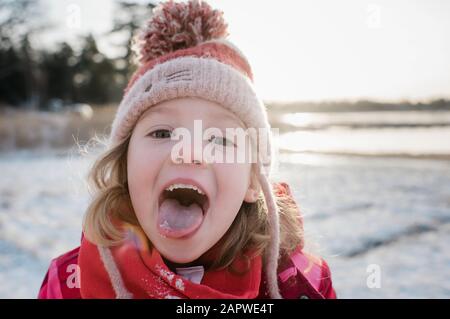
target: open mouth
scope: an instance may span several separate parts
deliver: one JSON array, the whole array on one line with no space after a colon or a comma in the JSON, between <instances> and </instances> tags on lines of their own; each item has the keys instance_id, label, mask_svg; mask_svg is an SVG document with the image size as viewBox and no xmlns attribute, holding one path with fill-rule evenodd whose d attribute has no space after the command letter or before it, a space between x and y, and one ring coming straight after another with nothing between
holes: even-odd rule
<instances>
[{"instance_id":1,"label":"open mouth","mask_svg":"<svg viewBox=\"0 0 450 319\"><path fill-rule=\"evenodd\" d=\"M158 230L163 236L173 238L180 238L187 237L194 234L201 225L209 208L209 199L205 192L198 186L190 184L179 184L170 185L163 190L159 197L158 204L159 209L158 213L157 226Z\"/></svg>"}]
</instances>

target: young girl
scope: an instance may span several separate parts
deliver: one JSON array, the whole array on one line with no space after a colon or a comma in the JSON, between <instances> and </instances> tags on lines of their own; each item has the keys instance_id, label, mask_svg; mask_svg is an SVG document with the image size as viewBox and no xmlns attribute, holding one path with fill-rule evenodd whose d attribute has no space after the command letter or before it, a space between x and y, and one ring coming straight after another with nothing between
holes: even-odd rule
<instances>
[{"instance_id":1,"label":"young girl","mask_svg":"<svg viewBox=\"0 0 450 319\"><path fill-rule=\"evenodd\" d=\"M86 213L81 246L53 260L40 290L39 298L335 298L329 269L325 261L303 252L303 233L301 216L286 183L268 183L273 156L266 109L254 91L250 65L240 51L226 39L227 33L221 12L213 10L206 2L193 1L185 3L166 2L160 5L136 39L139 67L130 81L113 123L108 147L93 166L90 176L95 192ZM226 133L230 129L235 130L238 142ZM230 154L231 161L220 161Z\"/></svg>"}]
</instances>

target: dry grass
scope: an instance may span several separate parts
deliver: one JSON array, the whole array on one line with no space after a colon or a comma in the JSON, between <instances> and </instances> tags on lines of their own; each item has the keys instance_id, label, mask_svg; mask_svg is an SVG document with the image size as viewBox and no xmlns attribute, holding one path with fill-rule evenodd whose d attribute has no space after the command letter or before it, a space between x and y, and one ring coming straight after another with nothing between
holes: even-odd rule
<instances>
[{"instance_id":1,"label":"dry grass","mask_svg":"<svg viewBox=\"0 0 450 319\"><path fill-rule=\"evenodd\" d=\"M109 134L111 124L116 110L116 106L112 106L94 107L94 114L92 118L88 119L83 118L79 115L71 113L60 113L25 111L19 111L12 109L5 109L0 112L0 151L16 149L30 149L43 147L56 148L64 148L71 147L78 142L82 143L86 142L95 135L105 135Z\"/></svg>"}]
</instances>

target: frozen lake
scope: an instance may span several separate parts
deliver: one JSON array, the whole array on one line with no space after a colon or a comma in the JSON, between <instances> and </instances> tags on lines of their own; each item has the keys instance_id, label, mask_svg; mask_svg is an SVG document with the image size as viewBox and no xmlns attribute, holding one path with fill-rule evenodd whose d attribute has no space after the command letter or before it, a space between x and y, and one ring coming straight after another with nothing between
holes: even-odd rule
<instances>
[{"instance_id":1,"label":"frozen lake","mask_svg":"<svg viewBox=\"0 0 450 319\"><path fill-rule=\"evenodd\" d=\"M450 298L450 251L447 246L450 241L450 161L374 157L375 158L296 154L282 156L275 178L289 183L304 214L307 242L311 250L325 257L331 267L335 287L339 297L354 298L436 297ZM88 196L84 184L84 178L92 159L50 151L46 152L18 152L0 154L0 168L2 175L0 182L0 298L35 298L51 259L78 245L80 239L81 223ZM380 271L380 288L368 288L367 281L371 265L376 265Z\"/></svg>"},{"instance_id":2,"label":"frozen lake","mask_svg":"<svg viewBox=\"0 0 450 319\"><path fill-rule=\"evenodd\" d=\"M298 152L308 152L375 155L396 155L419 156L428 155L433 156L450 154L450 111L385 111L381 112L345 112L323 113L294 113L281 115L281 122L292 126L292 131L281 135L279 145L280 149Z\"/></svg>"}]
</instances>

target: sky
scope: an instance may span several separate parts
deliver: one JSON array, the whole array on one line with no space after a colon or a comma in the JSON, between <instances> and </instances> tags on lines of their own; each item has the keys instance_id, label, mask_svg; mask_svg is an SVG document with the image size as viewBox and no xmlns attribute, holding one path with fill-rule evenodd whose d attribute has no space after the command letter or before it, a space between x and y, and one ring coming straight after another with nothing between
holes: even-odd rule
<instances>
[{"instance_id":1,"label":"sky","mask_svg":"<svg viewBox=\"0 0 450 319\"><path fill-rule=\"evenodd\" d=\"M256 89L265 101L308 101L368 99L384 101L396 101L400 100L423 101L436 98L450 98L450 1L440 0L390 0L386 1L348 0L312 0L308 1L288 0L267 1L263 0L208 0L211 5L224 11L224 16L229 26L230 39L244 52L253 68ZM110 56L118 54L111 41L103 36L111 27L115 4L115 0L44 0L50 19L55 25L41 42L50 44L59 41L76 41L77 35L91 32L98 39L100 51Z\"/></svg>"}]
</instances>

